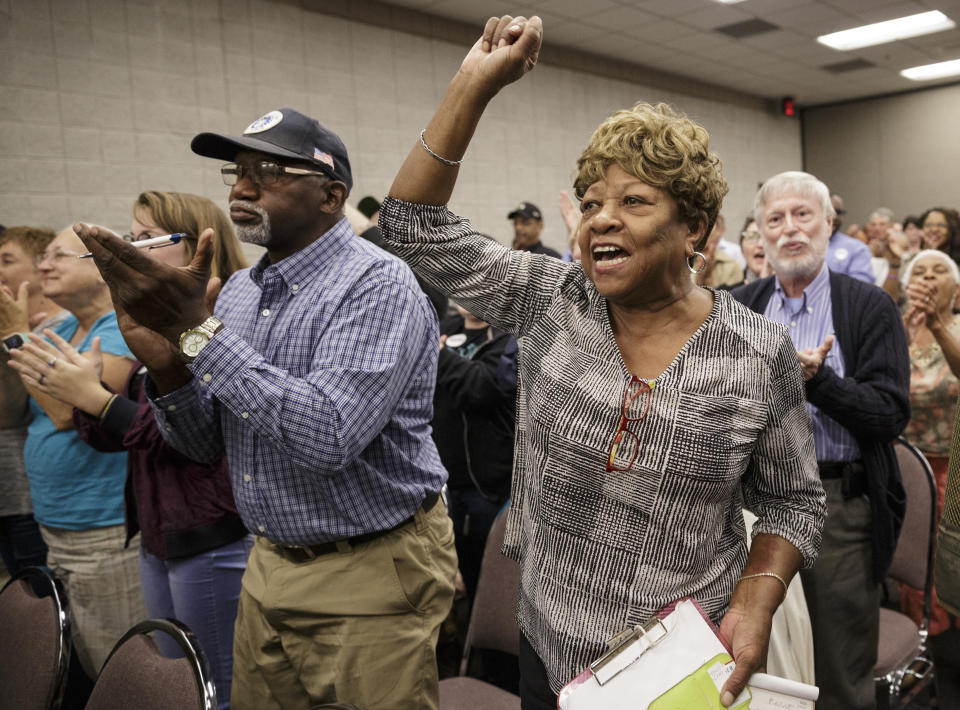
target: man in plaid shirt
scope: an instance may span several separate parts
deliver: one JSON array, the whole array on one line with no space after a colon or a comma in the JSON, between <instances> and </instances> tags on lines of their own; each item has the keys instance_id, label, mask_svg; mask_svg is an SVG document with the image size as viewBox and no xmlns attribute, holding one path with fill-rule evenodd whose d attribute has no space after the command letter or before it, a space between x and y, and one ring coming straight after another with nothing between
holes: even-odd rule
<instances>
[{"instance_id":1,"label":"man in plaid shirt","mask_svg":"<svg viewBox=\"0 0 960 710\"><path fill-rule=\"evenodd\" d=\"M451 606L456 565L451 522L437 496L447 477L429 433L439 338L434 310L404 263L356 236L342 212L352 181L346 150L339 138L308 117L286 108L265 114L236 138L203 132L191 144L197 154L231 161L220 170L230 190L230 214L241 240L266 246L266 254L254 267L236 273L223 288L211 317L205 300L211 252L209 237L202 235L193 264L182 269L164 268L123 242L95 228L77 226L124 312L124 335L152 375L149 391L161 428L172 445L200 462L227 454L238 511L257 539L244 576L236 629L232 702L234 708L300 708L320 702L347 701L368 709L437 707L437 673L434 650L439 626Z\"/></svg>"}]
</instances>

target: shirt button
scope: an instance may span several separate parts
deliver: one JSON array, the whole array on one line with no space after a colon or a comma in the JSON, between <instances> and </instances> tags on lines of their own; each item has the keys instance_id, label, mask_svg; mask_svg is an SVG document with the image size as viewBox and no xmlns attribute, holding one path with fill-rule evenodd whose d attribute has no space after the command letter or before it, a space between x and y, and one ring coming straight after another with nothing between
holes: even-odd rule
<instances>
[{"instance_id":1,"label":"shirt button","mask_svg":"<svg viewBox=\"0 0 960 710\"><path fill-rule=\"evenodd\" d=\"M258 525L257 527L258 531L262 533L265 532L265 529L263 525Z\"/></svg>"},{"instance_id":2,"label":"shirt button","mask_svg":"<svg viewBox=\"0 0 960 710\"><path fill-rule=\"evenodd\" d=\"M812 313L812 308L810 307L808 307L807 310L808 313Z\"/></svg>"},{"instance_id":3,"label":"shirt button","mask_svg":"<svg viewBox=\"0 0 960 710\"><path fill-rule=\"evenodd\" d=\"M212 380L212 375L209 373L205 373L202 378L203 382L208 383Z\"/></svg>"},{"instance_id":4,"label":"shirt button","mask_svg":"<svg viewBox=\"0 0 960 710\"><path fill-rule=\"evenodd\" d=\"M166 409L171 412L176 410L176 405L172 404L169 404Z\"/></svg>"},{"instance_id":5,"label":"shirt button","mask_svg":"<svg viewBox=\"0 0 960 710\"><path fill-rule=\"evenodd\" d=\"M291 286L291 290L294 291L298 291L299 289L299 284L294 284Z\"/></svg>"},{"instance_id":6,"label":"shirt button","mask_svg":"<svg viewBox=\"0 0 960 710\"><path fill-rule=\"evenodd\" d=\"M241 417L244 419L248 419L249 415L249 413L245 411L241 413Z\"/></svg>"},{"instance_id":7,"label":"shirt button","mask_svg":"<svg viewBox=\"0 0 960 710\"><path fill-rule=\"evenodd\" d=\"M791 321L791 327L796 326L796 321Z\"/></svg>"},{"instance_id":8,"label":"shirt button","mask_svg":"<svg viewBox=\"0 0 960 710\"><path fill-rule=\"evenodd\" d=\"M262 312L262 315L265 316L265 317L270 315L270 310L269 308L265 308Z\"/></svg>"},{"instance_id":9,"label":"shirt button","mask_svg":"<svg viewBox=\"0 0 960 710\"><path fill-rule=\"evenodd\" d=\"M243 476L245 482L249 482L251 481L251 477L249 474L245 474L244 477Z\"/></svg>"},{"instance_id":10,"label":"shirt button","mask_svg":"<svg viewBox=\"0 0 960 710\"><path fill-rule=\"evenodd\" d=\"M165 427L166 431L171 432L173 429L172 425L168 424L166 424Z\"/></svg>"}]
</instances>

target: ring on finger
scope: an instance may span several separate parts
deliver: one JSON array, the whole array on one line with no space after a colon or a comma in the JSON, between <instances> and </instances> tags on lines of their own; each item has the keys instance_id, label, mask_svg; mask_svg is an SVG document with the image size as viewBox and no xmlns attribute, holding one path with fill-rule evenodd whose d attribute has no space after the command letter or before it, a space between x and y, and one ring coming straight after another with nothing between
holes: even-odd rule
<instances>
[{"instance_id":1,"label":"ring on finger","mask_svg":"<svg viewBox=\"0 0 960 710\"><path fill-rule=\"evenodd\" d=\"M45 375L44 373L41 373L39 377L38 379L37 377L37 383L38 385L42 385Z\"/></svg>"},{"instance_id":2,"label":"ring on finger","mask_svg":"<svg viewBox=\"0 0 960 710\"><path fill-rule=\"evenodd\" d=\"M48 366L53 367L57 361L57 359L58 358L54 357L48 362Z\"/></svg>"}]
</instances>

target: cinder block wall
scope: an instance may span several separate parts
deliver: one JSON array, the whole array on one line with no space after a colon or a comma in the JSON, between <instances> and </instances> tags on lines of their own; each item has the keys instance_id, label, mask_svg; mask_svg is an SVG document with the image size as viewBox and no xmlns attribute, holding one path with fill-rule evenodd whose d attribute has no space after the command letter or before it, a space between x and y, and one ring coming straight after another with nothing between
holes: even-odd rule
<instances>
[{"instance_id":1,"label":"cinder block wall","mask_svg":"<svg viewBox=\"0 0 960 710\"><path fill-rule=\"evenodd\" d=\"M461 35L448 42L443 32L416 33L419 22L384 23L381 3L279 0L0 0L0 223L63 226L79 218L126 230L133 197L146 188L202 193L226 207L227 189L220 181L217 163L191 154L190 137L203 130L239 132L262 113L287 105L311 114L341 135L350 152L355 178L354 201L367 194L382 196L468 48ZM652 71L591 63L591 72L579 70L577 61L547 62L540 67L494 100L467 155L451 208L473 219L478 228L507 243L513 236L505 214L521 199L538 203L545 213L545 242L561 249L565 238L556 204L558 190L570 186L575 160L596 124L612 112L640 100L669 102L706 124L732 188L724 208L735 236L759 181L777 171L801 166L799 123L772 114L760 100L662 76ZM382 19L365 23L359 7Z\"/></svg>"}]
</instances>

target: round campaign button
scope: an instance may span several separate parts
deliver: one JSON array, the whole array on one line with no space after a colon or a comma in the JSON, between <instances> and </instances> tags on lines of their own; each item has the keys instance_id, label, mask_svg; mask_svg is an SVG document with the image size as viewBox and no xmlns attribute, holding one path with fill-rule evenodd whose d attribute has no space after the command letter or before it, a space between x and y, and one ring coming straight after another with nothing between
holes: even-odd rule
<instances>
[{"instance_id":1,"label":"round campaign button","mask_svg":"<svg viewBox=\"0 0 960 710\"><path fill-rule=\"evenodd\" d=\"M452 348L456 348L460 347L465 344L467 340L467 336L462 333L459 333L448 336L446 341L446 345Z\"/></svg>"}]
</instances>

